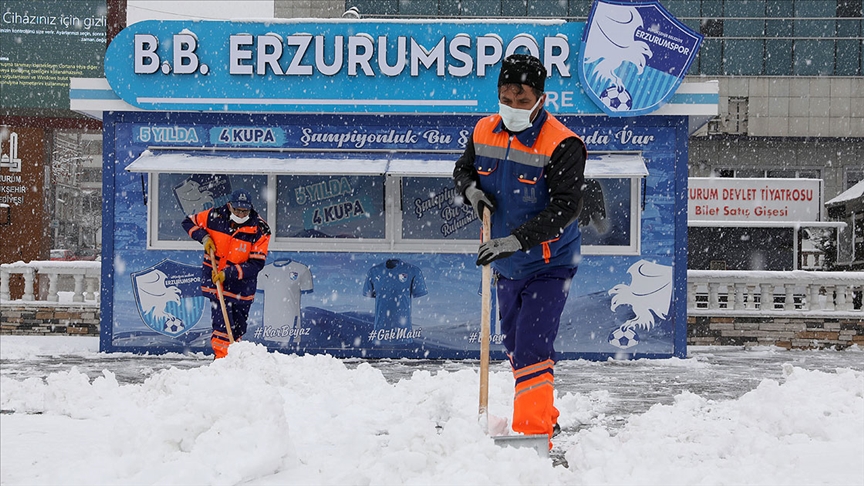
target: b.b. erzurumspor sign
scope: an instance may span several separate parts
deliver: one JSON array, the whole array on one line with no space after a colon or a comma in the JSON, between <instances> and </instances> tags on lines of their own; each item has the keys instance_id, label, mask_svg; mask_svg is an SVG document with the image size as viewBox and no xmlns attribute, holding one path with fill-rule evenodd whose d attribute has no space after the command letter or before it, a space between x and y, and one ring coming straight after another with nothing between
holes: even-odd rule
<instances>
[{"instance_id":1,"label":"b.b. erzurumspor sign","mask_svg":"<svg viewBox=\"0 0 864 486\"><path fill-rule=\"evenodd\" d=\"M591 99L600 97L584 91L576 73L584 24L557 20L487 20L475 22L352 20L339 19L315 21L230 22L216 21L144 21L124 29L109 45L105 60L105 74L113 91L128 104L147 110L281 112L394 113L485 113L498 111L494 95L501 61L512 53L531 53L542 60L549 74L546 84L548 108L559 114L603 114ZM663 80L664 95L656 100L654 84L643 86L652 102L643 105L635 83L626 87L637 102L630 114L645 114L669 99L678 85L664 82L680 61L666 55L655 45L646 75ZM653 36L665 43L685 36L665 24L678 25L670 16L659 28L631 29L631 35ZM639 15L651 21L667 18L638 6ZM687 48L694 57L698 44L687 43ZM632 45L647 45L646 40L629 39ZM679 69L682 77L691 58ZM600 67L611 63L607 55Z\"/></svg>"},{"instance_id":2,"label":"b.b. erzurumspor sign","mask_svg":"<svg viewBox=\"0 0 864 486\"><path fill-rule=\"evenodd\" d=\"M597 0L592 9L583 37L577 65L581 81L587 95L609 116L634 116L647 114L656 110L670 99L682 81L697 53L703 37L677 20L657 2L633 2Z\"/></svg>"},{"instance_id":3,"label":"b.b. erzurumspor sign","mask_svg":"<svg viewBox=\"0 0 864 486\"><path fill-rule=\"evenodd\" d=\"M473 113L495 111L498 107L493 95L501 59L515 52L530 53L542 59L551 76L547 85L555 91L554 100L582 113L594 107L580 90L570 69L578 49L570 43L581 36L582 24L551 20L462 22L416 21L346 21L339 19L322 21L227 22L217 21L144 21L126 28L112 41L106 53L105 72L113 91L128 103L142 109L163 110L290 112L404 112Z\"/></svg>"}]
</instances>

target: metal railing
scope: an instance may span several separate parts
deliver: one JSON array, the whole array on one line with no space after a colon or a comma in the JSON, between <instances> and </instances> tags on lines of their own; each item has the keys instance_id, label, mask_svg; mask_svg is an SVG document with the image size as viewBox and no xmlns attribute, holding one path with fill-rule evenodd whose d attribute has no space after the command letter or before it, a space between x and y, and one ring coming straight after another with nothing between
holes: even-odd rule
<instances>
[{"instance_id":1,"label":"metal railing","mask_svg":"<svg viewBox=\"0 0 864 486\"><path fill-rule=\"evenodd\" d=\"M101 261L32 261L28 263L20 262L0 264L0 301L11 301L10 283L13 275L22 275L24 282L24 288L20 300L30 302L60 302L59 292L72 291L72 303L98 303L101 277ZM36 275L48 278L47 291L41 293L36 287Z\"/></svg>"}]
</instances>

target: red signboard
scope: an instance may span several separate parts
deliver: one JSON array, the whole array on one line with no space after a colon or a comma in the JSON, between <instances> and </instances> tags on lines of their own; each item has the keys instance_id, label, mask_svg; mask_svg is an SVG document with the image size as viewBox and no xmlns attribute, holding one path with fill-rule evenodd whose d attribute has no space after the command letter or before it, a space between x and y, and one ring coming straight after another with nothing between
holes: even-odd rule
<instances>
[{"instance_id":1,"label":"red signboard","mask_svg":"<svg viewBox=\"0 0 864 486\"><path fill-rule=\"evenodd\" d=\"M688 221L758 222L806 222L821 221L822 195L822 179L729 178L689 178L688 201Z\"/></svg>"}]
</instances>

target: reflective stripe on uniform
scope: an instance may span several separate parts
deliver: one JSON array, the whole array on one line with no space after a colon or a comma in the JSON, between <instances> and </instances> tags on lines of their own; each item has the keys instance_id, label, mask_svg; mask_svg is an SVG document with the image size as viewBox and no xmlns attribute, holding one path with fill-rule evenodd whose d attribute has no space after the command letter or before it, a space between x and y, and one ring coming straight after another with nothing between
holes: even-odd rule
<instances>
[{"instance_id":1,"label":"reflective stripe on uniform","mask_svg":"<svg viewBox=\"0 0 864 486\"><path fill-rule=\"evenodd\" d=\"M222 333L224 332L214 330L211 335L211 346L214 352L216 359L222 358L227 356L228 349L230 342L227 333Z\"/></svg>"},{"instance_id":2,"label":"reflective stripe on uniform","mask_svg":"<svg viewBox=\"0 0 864 486\"><path fill-rule=\"evenodd\" d=\"M223 296L234 299L246 301L251 301L254 299L254 295L245 296L223 290ZM211 294L215 295L218 294L217 289L213 287L209 287L201 286L202 292Z\"/></svg>"},{"instance_id":3,"label":"reflective stripe on uniform","mask_svg":"<svg viewBox=\"0 0 864 486\"><path fill-rule=\"evenodd\" d=\"M552 371L554 364L553 360L549 359L536 364L524 367L525 368L516 369L513 371L514 377L518 380L528 375L543 371Z\"/></svg>"}]
</instances>

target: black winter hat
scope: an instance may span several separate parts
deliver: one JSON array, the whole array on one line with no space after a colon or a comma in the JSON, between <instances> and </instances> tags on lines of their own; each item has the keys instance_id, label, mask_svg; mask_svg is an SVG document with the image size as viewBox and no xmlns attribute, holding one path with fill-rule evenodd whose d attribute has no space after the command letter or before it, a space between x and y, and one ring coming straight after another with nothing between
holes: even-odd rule
<instances>
[{"instance_id":1,"label":"black winter hat","mask_svg":"<svg viewBox=\"0 0 864 486\"><path fill-rule=\"evenodd\" d=\"M547 71L540 60L536 57L524 54L512 54L503 61L498 81L498 87L507 84L523 84L541 91L545 91L545 82L547 75Z\"/></svg>"}]
</instances>

